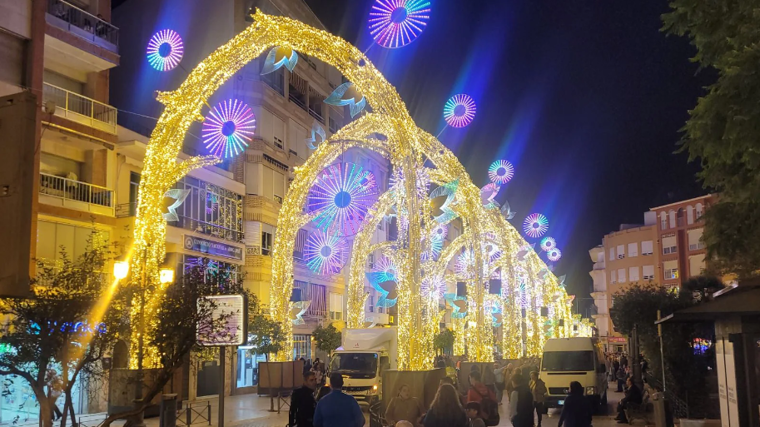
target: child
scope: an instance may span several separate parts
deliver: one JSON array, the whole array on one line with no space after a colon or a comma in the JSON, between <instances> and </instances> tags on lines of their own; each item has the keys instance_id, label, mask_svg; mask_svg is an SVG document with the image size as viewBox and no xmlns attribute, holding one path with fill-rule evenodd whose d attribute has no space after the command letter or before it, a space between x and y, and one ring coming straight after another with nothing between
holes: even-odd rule
<instances>
[{"instance_id":1,"label":"child","mask_svg":"<svg viewBox=\"0 0 760 427\"><path fill-rule=\"evenodd\" d=\"M486 427L484 420L480 416L481 407L480 402L472 401L467 403L465 407L467 416L469 418L471 427Z\"/></svg>"}]
</instances>

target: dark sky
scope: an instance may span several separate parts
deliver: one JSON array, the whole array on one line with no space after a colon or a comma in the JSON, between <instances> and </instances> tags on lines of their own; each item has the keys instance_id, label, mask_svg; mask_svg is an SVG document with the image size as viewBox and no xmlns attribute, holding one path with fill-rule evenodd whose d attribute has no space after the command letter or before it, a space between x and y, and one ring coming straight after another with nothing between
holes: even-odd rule
<instances>
[{"instance_id":1,"label":"dark sky","mask_svg":"<svg viewBox=\"0 0 760 427\"><path fill-rule=\"evenodd\" d=\"M475 121L465 130L447 129L439 138L460 157L476 185L486 185L488 164L503 157L516 165L516 176L499 194L498 201L507 199L517 214L512 224L521 228L522 218L533 212L543 212L550 219L549 235L555 237L564 255L554 272L568 275L568 291L586 298L591 287L589 249L601 243L602 235L617 229L621 223L642 223L643 213L651 207L705 193L695 179L697 165L687 163L686 155L673 153L688 112L713 76L688 61L695 51L685 39L660 33L660 15L668 10L666 1L538 0L487 1L433 0L430 22L418 40L403 49L386 50L374 45L367 54L398 90L419 126L436 135L443 127L441 110L447 98L462 91L473 96L478 104ZM365 49L372 43L366 25L372 0L306 0L331 32Z\"/></svg>"}]
</instances>

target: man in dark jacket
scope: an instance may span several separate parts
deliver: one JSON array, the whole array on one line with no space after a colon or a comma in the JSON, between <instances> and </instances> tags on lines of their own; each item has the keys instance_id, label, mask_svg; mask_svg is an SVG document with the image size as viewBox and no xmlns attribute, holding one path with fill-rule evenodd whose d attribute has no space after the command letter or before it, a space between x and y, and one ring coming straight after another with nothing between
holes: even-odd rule
<instances>
[{"instance_id":1,"label":"man in dark jacket","mask_svg":"<svg viewBox=\"0 0 760 427\"><path fill-rule=\"evenodd\" d=\"M643 396L640 390L633 382L631 378L628 378L626 384L627 388L626 389L625 396L619 403L617 409L618 415L615 419L620 423L629 423L625 414L625 410L627 405L632 403L637 404L641 404L643 400Z\"/></svg>"},{"instance_id":2,"label":"man in dark jacket","mask_svg":"<svg viewBox=\"0 0 760 427\"><path fill-rule=\"evenodd\" d=\"M316 376L314 372L307 372L303 374L304 382L302 387L295 390L291 396L291 402L289 416L289 427L313 427L313 419L316 406L316 402L314 396L314 391L316 387Z\"/></svg>"},{"instance_id":3,"label":"man in dark jacket","mask_svg":"<svg viewBox=\"0 0 760 427\"><path fill-rule=\"evenodd\" d=\"M588 400L583 394L584 390L582 385L576 381L570 382L569 393L565 400L557 427L591 427L592 417L592 410L591 405Z\"/></svg>"},{"instance_id":4,"label":"man in dark jacket","mask_svg":"<svg viewBox=\"0 0 760 427\"><path fill-rule=\"evenodd\" d=\"M511 421L514 427L533 427L533 418L534 406L533 395L527 383L526 378L520 373L512 375L512 382L514 387L510 401L510 409Z\"/></svg>"}]
</instances>

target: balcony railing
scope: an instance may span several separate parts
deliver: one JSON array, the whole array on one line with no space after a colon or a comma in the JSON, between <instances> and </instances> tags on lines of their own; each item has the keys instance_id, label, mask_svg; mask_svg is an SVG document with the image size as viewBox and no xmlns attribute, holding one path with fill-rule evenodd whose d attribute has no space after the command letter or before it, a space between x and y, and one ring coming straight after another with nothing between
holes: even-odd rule
<instances>
[{"instance_id":1,"label":"balcony railing","mask_svg":"<svg viewBox=\"0 0 760 427\"><path fill-rule=\"evenodd\" d=\"M243 242L244 236L243 232L226 228L222 226L182 216L178 216L180 221L169 222L168 224L177 227L198 232L218 238L236 242Z\"/></svg>"},{"instance_id":2,"label":"balcony railing","mask_svg":"<svg viewBox=\"0 0 760 427\"><path fill-rule=\"evenodd\" d=\"M316 111L310 107L309 107L308 111L310 115L321 123L324 124L325 122L323 117Z\"/></svg>"},{"instance_id":3,"label":"balcony railing","mask_svg":"<svg viewBox=\"0 0 760 427\"><path fill-rule=\"evenodd\" d=\"M103 131L115 135L117 132L117 110L112 106L105 104L84 96L44 82L43 103L51 102L55 103L55 114L59 116Z\"/></svg>"},{"instance_id":4,"label":"balcony railing","mask_svg":"<svg viewBox=\"0 0 760 427\"><path fill-rule=\"evenodd\" d=\"M307 110L307 106L305 105L304 101L302 101L296 93L293 93L294 88L293 90L291 87L291 91L289 93L289 100L305 111Z\"/></svg>"},{"instance_id":5,"label":"balcony railing","mask_svg":"<svg viewBox=\"0 0 760 427\"><path fill-rule=\"evenodd\" d=\"M39 193L42 194L67 200L86 203L101 206L108 208L113 208L114 198L113 190L103 187L62 177L40 173L40 182Z\"/></svg>"},{"instance_id":6,"label":"balcony railing","mask_svg":"<svg viewBox=\"0 0 760 427\"><path fill-rule=\"evenodd\" d=\"M48 0L48 14L51 19L46 19L50 24L63 29L69 32L114 52L118 52L119 38L119 29L111 24L98 17L91 14L63 0Z\"/></svg>"}]
</instances>

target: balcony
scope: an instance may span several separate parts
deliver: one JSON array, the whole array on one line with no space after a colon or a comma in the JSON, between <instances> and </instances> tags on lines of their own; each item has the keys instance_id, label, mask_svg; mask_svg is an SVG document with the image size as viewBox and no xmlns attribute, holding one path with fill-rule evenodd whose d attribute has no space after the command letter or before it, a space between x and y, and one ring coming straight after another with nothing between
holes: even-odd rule
<instances>
[{"instance_id":1,"label":"balcony","mask_svg":"<svg viewBox=\"0 0 760 427\"><path fill-rule=\"evenodd\" d=\"M119 38L119 29L111 24L63 0L48 0L48 12L46 18L47 23L70 33L95 45L106 49L114 53L118 53Z\"/></svg>"},{"instance_id":2,"label":"balcony","mask_svg":"<svg viewBox=\"0 0 760 427\"><path fill-rule=\"evenodd\" d=\"M221 239L239 243L243 242L244 237L244 233L240 231L229 229L219 225L198 220L183 216L179 216L179 221L168 222L168 225L193 231Z\"/></svg>"},{"instance_id":3,"label":"balcony","mask_svg":"<svg viewBox=\"0 0 760 427\"><path fill-rule=\"evenodd\" d=\"M107 188L58 176L40 173L40 184L39 188L40 202L45 204L110 216L114 216L114 191Z\"/></svg>"},{"instance_id":4,"label":"balcony","mask_svg":"<svg viewBox=\"0 0 760 427\"><path fill-rule=\"evenodd\" d=\"M44 82L43 99L43 105L52 101L55 105L55 115L102 131L113 135L117 135L117 110L113 107L84 96Z\"/></svg>"}]
</instances>

